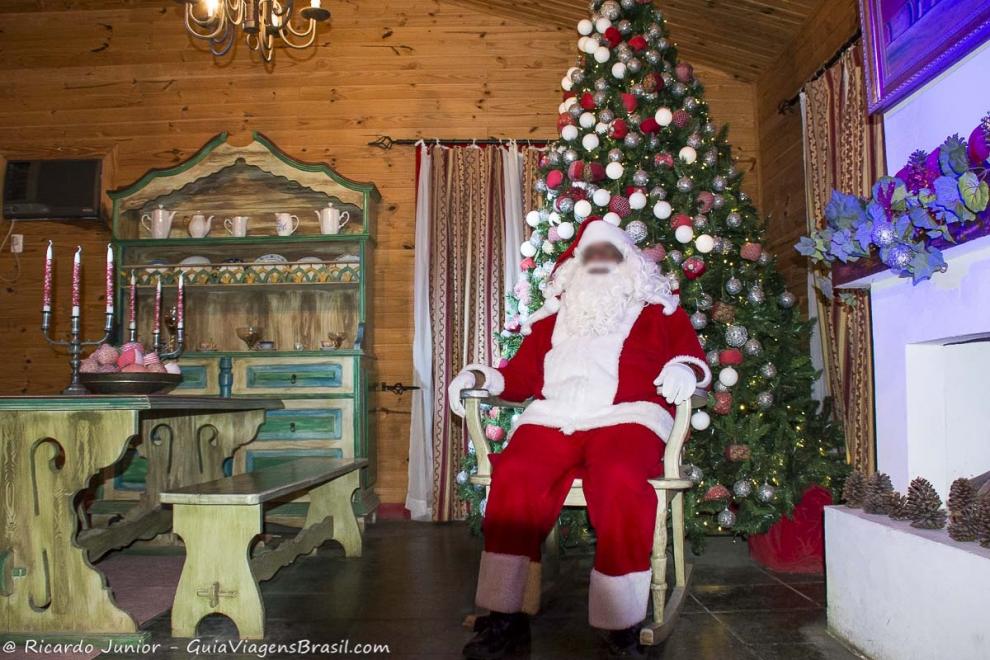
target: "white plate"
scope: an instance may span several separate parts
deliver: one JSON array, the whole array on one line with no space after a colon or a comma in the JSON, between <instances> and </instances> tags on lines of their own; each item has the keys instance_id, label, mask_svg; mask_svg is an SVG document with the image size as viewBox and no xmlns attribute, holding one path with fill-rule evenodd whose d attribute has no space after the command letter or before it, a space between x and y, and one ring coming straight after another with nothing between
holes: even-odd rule
<instances>
[{"instance_id":1,"label":"white plate","mask_svg":"<svg viewBox=\"0 0 990 660\"><path fill-rule=\"evenodd\" d=\"M319 258L314 256L305 257L298 259L298 263L305 264L318 264L323 262L323 260Z\"/></svg>"},{"instance_id":2,"label":"white plate","mask_svg":"<svg viewBox=\"0 0 990 660\"><path fill-rule=\"evenodd\" d=\"M210 265L211 262L210 259L204 256L190 256L180 261L178 265L185 266L193 266Z\"/></svg>"},{"instance_id":3,"label":"white plate","mask_svg":"<svg viewBox=\"0 0 990 660\"><path fill-rule=\"evenodd\" d=\"M267 254L259 257L254 261L257 263L287 263L288 260L282 255L274 254Z\"/></svg>"}]
</instances>

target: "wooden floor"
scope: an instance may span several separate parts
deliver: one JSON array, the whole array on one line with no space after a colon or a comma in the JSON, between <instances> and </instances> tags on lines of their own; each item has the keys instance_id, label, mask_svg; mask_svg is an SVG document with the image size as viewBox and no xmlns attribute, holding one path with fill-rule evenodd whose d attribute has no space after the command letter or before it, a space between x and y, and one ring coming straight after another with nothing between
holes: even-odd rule
<instances>
[{"instance_id":1,"label":"wooden floor","mask_svg":"<svg viewBox=\"0 0 990 660\"><path fill-rule=\"evenodd\" d=\"M388 644L390 654L368 654L363 657L416 658L460 658L460 649L472 634L460 625L465 615L471 612L480 543L460 524L437 525L387 520L368 528L364 558L344 560L338 548L329 542L316 556L303 558L263 586L268 626L268 642L313 641ZM772 575L749 561L745 544L717 538L695 563L692 594L671 638L652 657L676 660L722 660L847 659L856 657L825 633L824 586L820 577ZM512 657L536 659L604 658L598 634L586 625L586 599L591 557L585 553L565 559L562 566L565 579L546 599L543 613L533 621L533 641L529 653ZM156 655L132 657L188 658L186 642L169 638L169 616L166 612L144 625L164 648ZM202 646L233 638L231 623L221 618L200 624ZM199 657L247 658L251 655L200 653ZM293 657L275 654L268 657Z\"/></svg>"}]
</instances>

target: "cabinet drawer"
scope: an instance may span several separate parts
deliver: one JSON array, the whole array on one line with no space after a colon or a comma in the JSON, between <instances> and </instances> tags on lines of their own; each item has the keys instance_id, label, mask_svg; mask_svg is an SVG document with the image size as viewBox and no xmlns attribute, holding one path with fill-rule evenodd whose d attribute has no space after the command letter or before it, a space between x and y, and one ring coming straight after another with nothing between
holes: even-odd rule
<instances>
[{"instance_id":1,"label":"cabinet drawer","mask_svg":"<svg viewBox=\"0 0 990 660\"><path fill-rule=\"evenodd\" d=\"M268 411L265 423L260 427L256 440L261 441L286 440L339 440L344 436L344 410L341 406L309 409L289 409Z\"/></svg>"},{"instance_id":2,"label":"cabinet drawer","mask_svg":"<svg viewBox=\"0 0 990 660\"><path fill-rule=\"evenodd\" d=\"M234 394L253 394L272 393L284 395L315 393L349 393L353 391L353 362L348 358L317 358L310 360L295 358L273 358L269 359L245 358L234 360L234 379L233 390Z\"/></svg>"},{"instance_id":3,"label":"cabinet drawer","mask_svg":"<svg viewBox=\"0 0 990 660\"><path fill-rule=\"evenodd\" d=\"M182 358L179 362L182 373L182 381L172 392L172 394L188 396L193 395L219 395L219 377L217 359Z\"/></svg>"}]
</instances>

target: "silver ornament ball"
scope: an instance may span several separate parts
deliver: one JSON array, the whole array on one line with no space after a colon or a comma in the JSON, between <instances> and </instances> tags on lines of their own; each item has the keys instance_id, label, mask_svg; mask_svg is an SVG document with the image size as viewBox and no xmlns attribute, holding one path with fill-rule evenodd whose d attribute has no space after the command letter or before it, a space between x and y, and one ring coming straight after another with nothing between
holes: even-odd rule
<instances>
[{"instance_id":1,"label":"silver ornament ball","mask_svg":"<svg viewBox=\"0 0 990 660\"><path fill-rule=\"evenodd\" d=\"M708 216L700 214L693 218L693 224L694 228L700 230L706 228L708 224Z\"/></svg>"},{"instance_id":2,"label":"silver ornament ball","mask_svg":"<svg viewBox=\"0 0 990 660\"><path fill-rule=\"evenodd\" d=\"M703 329L707 326L708 322L707 315L700 311L693 313L690 317L690 319L692 326L695 330L699 330Z\"/></svg>"},{"instance_id":3,"label":"silver ornament ball","mask_svg":"<svg viewBox=\"0 0 990 660\"><path fill-rule=\"evenodd\" d=\"M761 354L763 349L762 345L759 340L752 338L746 341L743 347L743 352L749 356L757 356Z\"/></svg>"},{"instance_id":4,"label":"silver ornament ball","mask_svg":"<svg viewBox=\"0 0 990 660\"><path fill-rule=\"evenodd\" d=\"M728 227L733 228L738 228L742 223L742 216L737 212L733 211L728 214L726 218L726 223Z\"/></svg>"},{"instance_id":5,"label":"silver ornament ball","mask_svg":"<svg viewBox=\"0 0 990 660\"><path fill-rule=\"evenodd\" d=\"M774 397L772 393L768 391L762 391L757 396L757 406L762 410L769 410L773 405L774 401Z\"/></svg>"},{"instance_id":6,"label":"silver ornament ball","mask_svg":"<svg viewBox=\"0 0 990 660\"><path fill-rule=\"evenodd\" d=\"M667 198L667 193L665 189L661 186L655 186L650 190L649 194L650 198L657 200L663 200Z\"/></svg>"},{"instance_id":7,"label":"silver ornament ball","mask_svg":"<svg viewBox=\"0 0 990 660\"><path fill-rule=\"evenodd\" d=\"M710 367L714 367L719 366L720 362L720 356L718 350L711 350L706 355L706 360Z\"/></svg>"},{"instance_id":8,"label":"silver ornament ball","mask_svg":"<svg viewBox=\"0 0 990 660\"><path fill-rule=\"evenodd\" d=\"M744 479L740 479L733 484L733 494L738 498L744 498L749 496L753 490L753 485L751 481Z\"/></svg>"},{"instance_id":9,"label":"silver ornament ball","mask_svg":"<svg viewBox=\"0 0 990 660\"><path fill-rule=\"evenodd\" d=\"M794 294L788 291L785 291L779 295L778 300L778 304L783 308L789 308L793 307L796 302L796 298Z\"/></svg>"},{"instance_id":10,"label":"silver ornament ball","mask_svg":"<svg viewBox=\"0 0 990 660\"><path fill-rule=\"evenodd\" d=\"M683 255L681 251L677 250L671 250L668 254L668 256L674 264L680 264L683 260Z\"/></svg>"},{"instance_id":11,"label":"silver ornament ball","mask_svg":"<svg viewBox=\"0 0 990 660\"><path fill-rule=\"evenodd\" d=\"M641 143L642 137L640 133L632 131L627 133L623 141L624 145L629 148L634 149L639 147Z\"/></svg>"},{"instance_id":12,"label":"silver ornament ball","mask_svg":"<svg viewBox=\"0 0 990 660\"><path fill-rule=\"evenodd\" d=\"M729 294L736 295L740 293L742 289L742 283L739 279L735 277L731 277L725 284L725 289Z\"/></svg>"},{"instance_id":13,"label":"silver ornament ball","mask_svg":"<svg viewBox=\"0 0 990 660\"><path fill-rule=\"evenodd\" d=\"M760 372L763 377L770 379L774 378L777 374L777 370L775 366L772 362L768 362L760 367Z\"/></svg>"},{"instance_id":14,"label":"silver ornament ball","mask_svg":"<svg viewBox=\"0 0 990 660\"><path fill-rule=\"evenodd\" d=\"M775 488L767 483L763 483L757 490L757 498L762 502L766 503L774 499L775 493Z\"/></svg>"},{"instance_id":15,"label":"silver ornament ball","mask_svg":"<svg viewBox=\"0 0 990 660\"><path fill-rule=\"evenodd\" d=\"M748 331L745 326L731 324L727 326L725 333L725 340L728 345L737 348L743 346L746 342L748 338Z\"/></svg>"},{"instance_id":16,"label":"silver ornament ball","mask_svg":"<svg viewBox=\"0 0 990 660\"><path fill-rule=\"evenodd\" d=\"M702 470L695 465L684 466L684 474L691 482L697 484L702 480L704 475Z\"/></svg>"},{"instance_id":17,"label":"silver ornament ball","mask_svg":"<svg viewBox=\"0 0 990 660\"><path fill-rule=\"evenodd\" d=\"M762 304L765 300L765 295L763 289L758 285L753 285L750 289L747 295L749 301L754 304Z\"/></svg>"},{"instance_id":18,"label":"silver ornament ball","mask_svg":"<svg viewBox=\"0 0 990 660\"><path fill-rule=\"evenodd\" d=\"M647 237L648 233L648 228L646 224L639 220L633 220L626 225L625 230L627 234L635 243L639 243Z\"/></svg>"},{"instance_id":19,"label":"silver ornament ball","mask_svg":"<svg viewBox=\"0 0 990 660\"><path fill-rule=\"evenodd\" d=\"M577 160L580 157L575 149L570 148L565 151L563 155L564 162L569 164Z\"/></svg>"},{"instance_id":20,"label":"silver ornament ball","mask_svg":"<svg viewBox=\"0 0 990 660\"><path fill-rule=\"evenodd\" d=\"M706 311L711 309L713 305L713 301L712 296L706 293L702 293L697 299L696 306L698 310Z\"/></svg>"},{"instance_id":21,"label":"silver ornament ball","mask_svg":"<svg viewBox=\"0 0 990 660\"><path fill-rule=\"evenodd\" d=\"M637 170L633 175L633 182L635 186L640 187L645 187L649 182L649 174L644 170Z\"/></svg>"},{"instance_id":22,"label":"silver ornament ball","mask_svg":"<svg viewBox=\"0 0 990 660\"><path fill-rule=\"evenodd\" d=\"M694 184L692 178L684 176L678 180L676 185L678 190L681 192L688 192L692 190Z\"/></svg>"},{"instance_id":23,"label":"silver ornament ball","mask_svg":"<svg viewBox=\"0 0 990 660\"><path fill-rule=\"evenodd\" d=\"M723 509L717 516L717 522L720 527L725 528L729 528L733 527L736 521L736 514L729 509Z\"/></svg>"}]
</instances>

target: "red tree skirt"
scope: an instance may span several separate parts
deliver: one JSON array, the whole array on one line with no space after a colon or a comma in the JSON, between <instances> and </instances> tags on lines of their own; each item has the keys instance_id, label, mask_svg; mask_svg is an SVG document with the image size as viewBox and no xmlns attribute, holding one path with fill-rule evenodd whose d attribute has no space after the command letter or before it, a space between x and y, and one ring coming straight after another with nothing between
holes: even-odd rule
<instances>
[{"instance_id":1,"label":"red tree skirt","mask_svg":"<svg viewBox=\"0 0 990 660\"><path fill-rule=\"evenodd\" d=\"M764 534L749 535L748 542L751 557L759 563L772 570L785 573L822 573L824 569L824 532L823 511L825 506L833 504L830 491L818 485L813 485L806 490L792 512L792 517L783 517Z\"/></svg>"}]
</instances>

